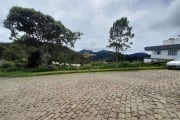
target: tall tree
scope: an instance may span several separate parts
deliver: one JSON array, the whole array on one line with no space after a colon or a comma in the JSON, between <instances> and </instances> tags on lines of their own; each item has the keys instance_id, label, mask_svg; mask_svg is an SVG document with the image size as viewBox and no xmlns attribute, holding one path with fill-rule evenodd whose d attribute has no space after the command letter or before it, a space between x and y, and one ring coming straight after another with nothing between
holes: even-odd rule
<instances>
[{"instance_id":1,"label":"tall tree","mask_svg":"<svg viewBox=\"0 0 180 120\"><path fill-rule=\"evenodd\" d=\"M48 15L44 15L44 14L40 12L30 8L14 7L12 8L11 8L7 17L4 21L4 26L10 30L11 34L10 38L18 43L26 44L27 46L31 45L30 46L42 48L44 56L46 56L45 60L46 64L47 64L51 56L49 51L49 47L53 45L55 46L59 46L60 47L70 45L72 48L77 39L80 39L81 34L83 33L77 32L73 32L69 29L67 28L59 21L53 20L55 19Z\"/></svg>"},{"instance_id":2,"label":"tall tree","mask_svg":"<svg viewBox=\"0 0 180 120\"><path fill-rule=\"evenodd\" d=\"M9 29L10 29L11 33L11 35L10 39L17 40L26 35L27 38L27 36L30 38L34 38L38 41L46 44L51 43L60 43L61 45L70 43L73 47L75 40L77 40L80 36L82 34L76 34L80 32L73 32L67 28L59 21L54 20L51 16L42 14L42 13L33 9L27 8L18 7L14 7L12 8L11 8L9 13L7 17L4 21L4 26Z\"/></svg>"},{"instance_id":3,"label":"tall tree","mask_svg":"<svg viewBox=\"0 0 180 120\"><path fill-rule=\"evenodd\" d=\"M11 61L18 62L22 62L27 59L27 55L28 56L25 50L21 47L20 47L16 44L12 44L8 46L7 46L3 52L4 54L3 55L3 59L5 59Z\"/></svg>"},{"instance_id":4,"label":"tall tree","mask_svg":"<svg viewBox=\"0 0 180 120\"><path fill-rule=\"evenodd\" d=\"M3 53L5 49L3 46L0 46L0 59L2 59L3 55Z\"/></svg>"},{"instance_id":5,"label":"tall tree","mask_svg":"<svg viewBox=\"0 0 180 120\"><path fill-rule=\"evenodd\" d=\"M118 57L120 53L121 52L131 47L129 46L133 44L133 43L129 41L129 39L134 37L134 33L131 32L132 28L132 27L129 26L129 22L127 18L126 17L122 17L121 19L116 20L113 24L113 25L110 29L109 35L110 33L109 40L109 45L107 47L113 48L115 49L116 57L116 61L118 61Z\"/></svg>"},{"instance_id":6,"label":"tall tree","mask_svg":"<svg viewBox=\"0 0 180 120\"><path fill-rule=\"evenodd\" d=\"M28 62L27 67L31 68L32 67L36 67L41 64L41 53L39 49L34 48L30 53L29 57L28 58Z\"/></svg>"}]
</instances>

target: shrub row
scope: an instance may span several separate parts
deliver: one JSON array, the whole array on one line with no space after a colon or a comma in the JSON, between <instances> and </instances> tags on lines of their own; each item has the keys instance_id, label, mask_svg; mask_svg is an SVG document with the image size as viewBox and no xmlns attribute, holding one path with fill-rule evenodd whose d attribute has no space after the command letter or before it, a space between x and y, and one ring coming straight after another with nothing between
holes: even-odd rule
<instances>
[{"instance_id":1,"label":"shrub row","mask_svg":"<svg viewBox=\"0 0 180 120\"><path fill-rule=\"evenodd\" d=\"M83 67L81 68L88 69L93 69L91 68L96 69L96 68L99 69L114 68L118 68L133 67L141 67L145 66L143 67L158 66L165 66L165 62L158 62L146 63L139 61L135 61L131 62L127 61L122 61L124 62L113 62L109 63L103 62L105 63L101 62L93 62L89 64L83 65Z\"/></svg>"},{"instance_id":2,"label":"shrub row","mask_svg":"<svg viewBox=\"0 0 180 120\"><path fill-rule=\"evenodd\" d=\"M85 64L80 67L65 66L51 65L45 66L41 66L34 68L26 68L24 63L15 63L7 61L3 61L5 62L1 62L0 67L1 70L4 71L10 72L13 71L17 71L34 72L40 72L49 71L66 70L84 70L97 69L101 69L116 68L120 68L137 67L146 67L161 66L165 66L165 62L159 62L145 63L138 61L131 62L127 61L121 62L113 62L109 63L105 62L92 62L88 64Z\"/></svg>"}]
</instances>

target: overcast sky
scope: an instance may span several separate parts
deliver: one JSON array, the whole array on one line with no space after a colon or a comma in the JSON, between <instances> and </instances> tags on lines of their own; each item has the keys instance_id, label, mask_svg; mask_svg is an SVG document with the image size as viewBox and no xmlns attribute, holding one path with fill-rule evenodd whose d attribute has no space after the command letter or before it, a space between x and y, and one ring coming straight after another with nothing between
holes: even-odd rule
<instances>
[{"instance_id":1,"label":"overcast sky","mask_svg":"<svg viewBox=\"0 0 180 120\"><path fill-rule=\"evenodd\" d=\"M65 26L69 28L73 31L80 31L84 34L81 40L77 41L74 49L78 51L82 49L88 49L96 51L104 49L107 49L106 46L108 44L109 30L115 20L119 19L122 17L127 17L129 20L135 34L135 36L132 40L134 43L130 49L126 51L126 53L143 52L145 46L158 45L162 44L162 41L167 39L170 37L175 37L180 34L180 0L0 0L0 42L9 42L10 31L3 27L3 22L8 14L10 8L14 6L18 6L30 8L33 8L45 14L51 15L53 17L57 20L60 20Z\"/></svg>"}]
</instances>

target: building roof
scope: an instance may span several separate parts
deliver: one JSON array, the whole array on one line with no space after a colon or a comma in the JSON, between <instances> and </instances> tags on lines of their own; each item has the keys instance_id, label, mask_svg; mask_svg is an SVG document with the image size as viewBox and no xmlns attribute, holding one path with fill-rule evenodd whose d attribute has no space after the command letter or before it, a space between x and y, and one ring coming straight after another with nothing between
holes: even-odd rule
<instances>
[{"instance_id":1,"label":"building roof","mask_svg":"<svg viewBox=\"0 0 180 120\"><path fill-rule=\"evenodd\" d=\"M171 45L167 45L153 46L145 47L145 50L149 51L156 50L162 50L175 49L180 49L180 44L173 44Z\"/></svg>"}]
</instances>

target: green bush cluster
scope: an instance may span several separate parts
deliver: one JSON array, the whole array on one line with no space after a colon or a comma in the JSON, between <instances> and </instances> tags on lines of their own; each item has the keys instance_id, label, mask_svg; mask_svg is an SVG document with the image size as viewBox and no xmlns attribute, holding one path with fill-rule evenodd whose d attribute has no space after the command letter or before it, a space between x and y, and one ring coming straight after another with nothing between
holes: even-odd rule
<instances>
[{"instance_id":1,"label":"green bush cluster","mask_svg":"<svg viewBox=\"0 0 180 120\"><path fill-rule=\"evenodd\" d=\"M135 61L131 62L127 61L119 62L93 62L86 64L85 64L80 67L76 67L64 65L43 65L33 68L28 68L25 63L17 63L6 61L2 61L4 62L0 62L0 69L3 71L11 72L13 71L17 71L34 72L39 72L52 71L56 71L61 70L59 71L70 70L86 70L97 69L101 69L124 68L131 68L146 67L161 66L165 66L165 62L158 62L146 63L139 61Z\"/></svg>"},{"instance_id":2,"label":"green bush cluster","mask_svg":"<svg viewBox=\"0 0 180 120\"><path fill-rule=\"evenodd\" d=\"M9 72L14 71L18 71L23 69L25 65L24 63L17 63L10 61L3 61L2 63L1 61L0 68L2 71L5 71Z\"/></svg>"},{"instance_id":3,"label":"green bush cluster","mask_svg":"<svg viewBox=\"0 0 180 120\"><path fill-rule=\"evenodd\" d=\"M116 68L120 68L135 67L144 67L159 66L165 66L165 62L158 62L146 63L139 61L135 61L131 62L127 61L122 61L124 62L110 62L112 63L104 62L94 62L87 64L86 64L81 67L81 69L101 69Z\"/></svg>"}]
</instances>

